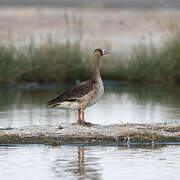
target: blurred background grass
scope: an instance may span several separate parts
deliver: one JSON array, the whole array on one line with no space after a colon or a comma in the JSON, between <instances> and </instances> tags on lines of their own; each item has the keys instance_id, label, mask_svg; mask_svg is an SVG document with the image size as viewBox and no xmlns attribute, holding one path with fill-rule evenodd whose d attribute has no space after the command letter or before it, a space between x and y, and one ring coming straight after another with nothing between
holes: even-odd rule
<instances>
[{"instance_id":1,"label":"blurred background grass","mask_svg":"<svg viewBox=\"0 0 180 180\"><path fill-rule=\"evenodd\" d=\"M55 41L49 39L42 44L38 45L32 42L22 47L17 47L12 44L4 45L6 44L0 44L0 84L27 82L50 83L54 82L56 83L67 80L85 80L91 75L92 67L92 55L87 51L81 48L80 41L74 42L69 41L62 43ZM114 80L124 80L134 82L147 82L152 83L175 84L180 83L180 32L179 29L175 32L164 41L162 46L158 48L153 44L148 45L142 44L135 46L129 56L121 57L119 53L113 54L101 59L102 63L101 68L103 79Z\"/></svg>"},{"instance_id":2,"label":"blurred background grass","mask_svg":"<svg viewBox=\"0 0 180 180\"><path fill-rule=\"evenodd\" d=\"M25 39L20 33L16 31L11 27L5 38L3 33L0 32L0 85L24 83L34 82L46 84L47 83L57 83L68 80L83 80L87 79L91 76L92 68L92 57L93 47L97 49L96 41L91 41L91 36L96 40L98 36L97 44L110 51L110 55L101 59L101 70L103 78L107 80L119 80L140 83L147 83L180 84L180 39L179 14L176 18L166 19L162 16L168 12L168 9L152 10L155 7L161 8L167 6L174 7L178 3L173 1L169 4L163 1L156 3L152 1L146 2L145 0L143 8L140 0L136 0L136 6L130 1L101 1L88 3L88 1L76 1L75 6L79 8L73 13L75 9L67 9L74 4L69 1L53 1L51 5L57 4L60 8L64 7L63 22L61 28L65 28L63 36L59 36L60 32L56 32L56 36L50 33L46 33L46 37L39 43L37 39L41 39L42 32L37 36L30 36L29 40ZM159 21L163 21L166 33L163 34L158 43L153 41L153 35L150 37L148 43L144 37L139 41L135 39L135 46L131 42L127 45L130 50L124 53L121 52L121 47L117 42L121 41L118 36L127 36L132 33L129 27L129 21L120 20L116 21L116 12L113 16L112 12L108 12L108 8L116 6L122 17L128 16L131 20L134 28L136 28L135 19L133 19L133 13L141 12L138 17L142 16L144 12L149 15L138 25L142 30L144 24L150 17L154 18L153 13L157 12L162 14L157 14L157 22L162 25ZM22 0L16 1L17 2L7 1L5 5L1 0L0 5L2 10L0 14L0 19L11 17L11 10L22 4L24 12L29 9L25 5L33 7L38 6L39 10L43 11L45 7L43 5L48 6L47 2L38 3L33 1L29 4L23 4ZM106 33L113 34L110 28L108 32L103 32L108 23L112 22L118 23L117 30L121 35L116 35L114 41L113 36L108 36ZM89 12L99 13L102 17L98 16L89 24ZM87 17L81 17L78 13L82 8L82 6L86 8ZM98 22L103 27L97 32L91 32L91 28L98 27ZM0 24L2 28L10 26L14 23L9 21ZM49 25L50 32L55 28L56 20L58 24L59 19L55 19L54 26ZM26 22L18 20L18 23L22 24L21 28L26 26ZM44 25L39 19L37 29ZM59 7L53 8L47 13L53 13L53 10L58 10ZM90 30L89 42L87 36L87 28ZM88 22L88 27L83 27L86 19ZM134 9L129 9L125 12L122 8L136 8ZM112 50L115 46L111 44L115 41L116 51ZM128 39L124 39L122 44L128 42ZM111 19L107 16L106 11L111 15ZM21 37L19 41L15 37L19 35ZM9 6L11 7L9 11L5 11ZM27 14L27 18L32 17ZM158 15L163 17L158 19ZM127 13L131 14L130 18ZM30 27L27 31L31 31ZM21 17L21 14L16 15ZM35 20L37 20L35 15Z\"/></svg>"}]
</instances>

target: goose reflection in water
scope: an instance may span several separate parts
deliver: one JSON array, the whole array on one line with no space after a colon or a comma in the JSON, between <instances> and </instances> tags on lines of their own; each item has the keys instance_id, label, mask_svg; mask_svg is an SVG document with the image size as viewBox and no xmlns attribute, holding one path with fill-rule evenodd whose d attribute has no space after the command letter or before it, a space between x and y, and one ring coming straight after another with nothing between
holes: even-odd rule
<instances>
[{"instance_id":1,"label":"goose reflection in water","mask_svg":"<svg viewBox=\"0 0 180 180\"><path fill-rule=\"evenodd\" d=\"M85 175L84 162L84 147L78 147L78 161L79 171L79 175Z\"/></svg>"},{"instance_id":2,"label":"goose reflection in water","mask_svg":"<svg viewBox=\"0 0 180 180\"><path fill-rule=\"evenodd\" d=\"M94 156L88 148L89 147L79 147L75 148L72 148L74 149L72 153L72 149L71 150L66 152L63 158L57 158L52 168L52 169L55 174L55 176L60 178L61 177L67 176L67 179L71 179L71 177L78 177L78 179L102 179L102 168L99 164L99 158L94 157ZM88 157L85 156L86 150L88 154ZM74 150L77 150L75 153Z\"/></svg>"}]
</instances>

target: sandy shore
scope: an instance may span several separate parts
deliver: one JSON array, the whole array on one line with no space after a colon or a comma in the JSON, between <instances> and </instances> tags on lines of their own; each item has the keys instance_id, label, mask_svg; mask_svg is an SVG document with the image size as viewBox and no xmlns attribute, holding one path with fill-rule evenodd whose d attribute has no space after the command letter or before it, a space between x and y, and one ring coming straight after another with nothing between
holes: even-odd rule
<instances>
[{"instance_id":1,"label":"sandy shore","mask_svg":"<svg viewBox=\"0 0 180 180\"><path fill-rule=\"evenodd\" d=\"M145 43L153 41L156 43L160 42L161 38L166 38L169 28L175 24L180 17L180 12L177 10L158 9L150 10L127 9L113 8L63 8L59 7L55 8L39 7L40 8L25 7L0 7L0 33L1 41L4 39L6 43L8 39L13 39L18 44L23 44L28 42L33 38L37 43L42 42L50 36L54 39L63 42L68 39L73 41L81 38L81 44L83 48L93 49L96 47L110 48L114 51L123 52L128 50L133 45L135 45L141 42Z\"/></svg>"},{"instance_id":2,"label":"sandy shore","mask_svg":"<svg viewBox=\"0 0 180 180\"><path fill-rule=\"evenodd\" d=\"M0 130L0 144L27 144L31 143L40 144L50 144L54 145L67 144L100 144L105 143L103 144L115 143L113 144L122 143L148 143L152 144L152 143L175 142L180 142L180 125L172 125L156 124L152 125L138 124L131 124L111 125L105 126L94 124L90 127L85 126L85 127L75 124L76 125L68 124L64 124L60 126L30 126L12 129L6 130Z\"/></svg>"}]
</instances>

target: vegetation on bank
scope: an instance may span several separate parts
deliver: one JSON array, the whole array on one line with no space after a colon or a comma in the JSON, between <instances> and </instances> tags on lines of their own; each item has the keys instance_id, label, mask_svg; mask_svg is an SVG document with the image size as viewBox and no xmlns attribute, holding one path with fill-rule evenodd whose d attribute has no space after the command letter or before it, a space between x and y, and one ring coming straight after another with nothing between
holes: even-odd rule
<instances>
[{"instance_id":1,"label":"vegetation on bank","mask_svg":"<svg viewBox=\"0 0 180 180\"><path fill-rule=\"evenodd\" d=\"M143 124L124 124L111 126L103 126L104 131L99 132L99 125L95 124L90 125L92 128L88 128L88 126L83 128L77 124L76 127L72 127L72 125L61 125L58 127L55 126L53 129L49 130L49 127L44 126L42 129L38 127L29 129L29 127L10 129L0 129L0 144L43 144L56 146L66 144L78 144L101 145L105 145L109 144L114 145L124 145L134 143L140 144L147 143L152 144L157 143L180 143L180 126L178 125L158 124L151 125ZM71 128L76 128L76 132L71 133ZM66 130L63 132L61 131ZM93 133L92 129L93 128Z\"/></svg>"},{"instance_id":2,"label":"vegetation on bank","mask_svg":"<svg viewBox=\"0 0 180 180\"><path fill-rule=\"evenodd\" d=\"M3 85L11 83L31 82L46 83L54 82L55 83L66 80L84 80L90 77L92 69L92 56L88 51L81 48L79 41L72 43L69 42L63 43L50 40L36 46L32 41L29 45L25 45L22 47L17 47L11 44L7 45L0 43L0 84ZM180 84L180 31L178 31L164 41L163 46L156 48L153 44L149 45L141 45L134 47L132 53L126 58L120 56L122 55L112 54L104 58L103 63L101 63L101 71L104 79L122 80L134 82L147 82L171 84Z\"/></svg>"},{"instance_id":3,"label":"vegetation on bank","mask_svg":"<svg viewBox=\"0 0 180 180\"><path fill-rule=\"evenodd\" d=\"M113 137L100 136L92 137L81 137L63 136L56 136L58 137L41 135L35 136L31 136L25 137L17 135L4 135L0 136L0 144L40 144L56 146L62 145L73 144L98 145L109 145L107 144L116 145L123 145L136 143L136 145L146 143L152 144L156 144L160 143L163 144L174 143L178 143L180 142L180 138L176 136L170 136L172 137L166 136L162 136L155 134L151 134L149 137L149 134L143 135L134 134L131 138L131 142L129 144L124 136L119 136L115 138Z\"/></svg>"},{"instance_id":4,"label":"vegetation on bank","mask_svg":"<svg viewBox=\"0 0 180 180\"><path fill-rule=\"evenodd\" d=\"M0 84L16 83L23 82L37 82L41 83L58 82L64 80L69 80L84 79L88 77L90 73L88 61L89 57L80 47L79 43L72 44L68 42L63 44L56 42L48 41L38 46L32 43L23 47L17 48L11 44L10 46L4 45L0 45Z\"/></svg>"}]
</instances>

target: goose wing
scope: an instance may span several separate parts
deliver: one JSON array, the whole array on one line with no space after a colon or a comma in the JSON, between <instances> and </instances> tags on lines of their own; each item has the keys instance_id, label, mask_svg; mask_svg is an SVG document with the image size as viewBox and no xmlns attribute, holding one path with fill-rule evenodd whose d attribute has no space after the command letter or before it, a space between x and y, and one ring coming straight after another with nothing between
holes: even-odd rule
<instances>
[{"instance_id":1,"label":"goose wing","mask_svg":"<svg viewBox=\"0 0 180 180\"><path fill-rule=\"evenodd\" d=\"M69 90L64 92L54 99L48 102L47 105L50 107L54 107L60 103L66 101L72 102L76 101L76 100L81 98L85 95L89 93L89 92L93 90L93 84L96 82L93 80L87 80L89 81L85 81L81 83L77 86Z\"/></svg>"}]
</instances>

